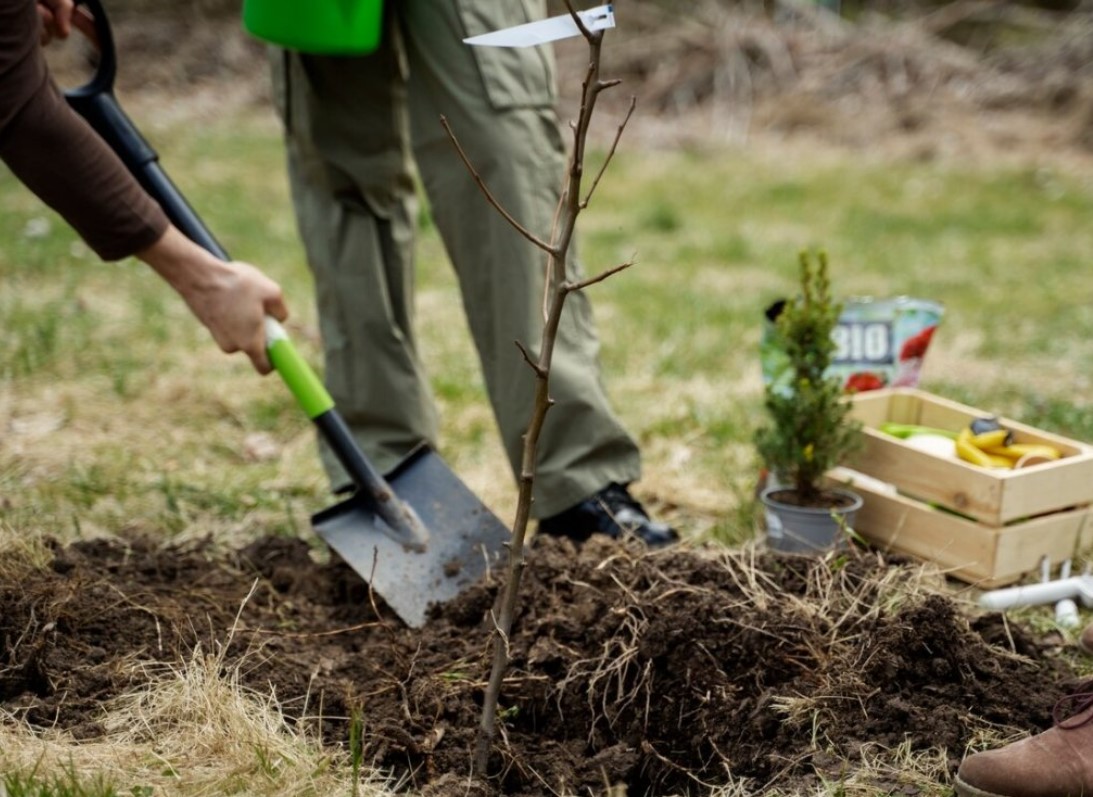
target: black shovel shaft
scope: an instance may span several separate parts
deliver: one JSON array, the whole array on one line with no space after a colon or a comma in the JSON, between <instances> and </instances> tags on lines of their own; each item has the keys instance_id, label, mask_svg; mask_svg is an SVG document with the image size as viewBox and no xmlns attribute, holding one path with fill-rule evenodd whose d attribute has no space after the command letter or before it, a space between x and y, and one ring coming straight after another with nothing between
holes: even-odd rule
<instances>
[{"instance_id":1,"label":"black shovel shaft","mask_svg":"<svg viewBox=\"0 0 1093 797\"><path fill-rule=\"evenodd\" d=\"M315 425L359 490L368 497L367 503L386 524L398 534L399 541L412 550L424 550L429 535L412 509L399 498L393 489L366 458L354 439L348 426L339 412L332 408L312 419Z\"/></svg>"},{"instance_id":2,"label":"black shovel shaft","mask_svg":"<svg viewBox=\"0 0 1093 797\"><path fill-rule=\"evenodd\" d=\"M143 137L129 118L120 107L112 93L93 93L77 90L66 93L66 98L71 107L79 113L108 144L144 189L157 200L172 223L189 238L224 261L230 259L226 251L199 218L158 162L158 155Z\"/></svg>"},{"instance_id":3,"label":"black shovel shaft","mask_svg":"<svg viewBox=\"0 0 1093 797\"><path fill-rule=\"evenodd\" d=\"M116 51L108 18L100 0L77 0L77 5L84 5L91 11L98 41L99 58L95 73L86 84L65 92L66 101L107 143L145 190L158 201L173 224L189 238L221 259L229 260L227 253L199 218L158 162L158 155L117 102L113 92L117 69Z\"/></svg>"},{"instance_id":4,"label":"black shovel shaft","mask_svg":"<svg viewBox=\"0 0 1093 797\"><path fill-rule=\"evenodd\" d=\"M86 120L107 143L142 186L160 205L173 224L189 238L221 260L230 260L229 256L158 163L158 156L117 102L113 94L116 60L112 32L100 0L78 0L92 11L99 41L100 59L95 75L88 83L65 93L69 105ZM311 418L317 428L354 483L364 494L378 515L393 529L410 540L420 542L423 534L420 524L362 452L341 415L333 407Z\"/></svg>"}]
</instances>

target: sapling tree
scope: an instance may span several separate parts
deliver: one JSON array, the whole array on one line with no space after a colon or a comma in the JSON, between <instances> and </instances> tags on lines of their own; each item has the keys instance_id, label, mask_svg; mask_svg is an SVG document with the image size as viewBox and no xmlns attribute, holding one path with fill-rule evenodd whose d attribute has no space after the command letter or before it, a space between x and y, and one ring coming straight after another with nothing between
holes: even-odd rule
<instances>
[{"instance_id":1,"label":"sapling tree","mask_svg":"<svg viewBox=\"0 0 1093 797\"><path fill-rule=\"evenodd\" d=\"M567 296L608 278L629 266L629 262L617 265L587 279L575 280L567 271L568 255L575 233L578 216L588 207L591 197L611 160L623 131L635 107L633 97L603 163L586 192L582 194L587 137L597 100L602 92L619 84L620 80L602 80L600 73L601 51L604 31L590 31L575 11L570 0L565 0L566 6L588 45L589 61L583 78L580 105L576 120L571 122L572 146L554 224L548 239L526 228L499 203L480 176L445 119L442 123L472 177L491 205L525 238L547 255L543 321L540 344L535 355L522 340L515 343L535 380L534 402L524 436L516 506L506 577L496 614L491 671L485 694L474 759L475 772L485 774L496 730L496 721L502 683L509 664L509 639L518 602L521 578L526 565L525 540L530 514L540 435L552 403L550 396L550 373L555 342Z\"/></svg>"},{"instance_id":2,"label":"sapling tree","mask_svg":"<svg viewBox=\"0 0 1093 797\"><path fill-rule=\"evenodd\" d=\"M858 424L850 418L851 406L845 401L840 381L827 373L837 348L832 336L839 320L841 305L832 300L826 253L820 252L814 266L809 253L801 252L799 259L799 294L786 302L775 322L776 342L788 362L792 377L788 391L773 383L766 388L765 404L770 423L757 431L755 441L761 457L774 475L796 493L796 503L807 506L823 505L823 476L859 444Z\"/></svg>"}]
</instances>

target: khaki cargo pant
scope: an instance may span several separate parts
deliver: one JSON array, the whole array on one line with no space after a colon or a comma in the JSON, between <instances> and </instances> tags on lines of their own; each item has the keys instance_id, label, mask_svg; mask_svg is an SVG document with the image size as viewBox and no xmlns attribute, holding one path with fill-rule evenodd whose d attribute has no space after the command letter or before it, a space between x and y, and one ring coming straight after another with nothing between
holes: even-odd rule
<instances>
[{"instance_id":1,"label":"khaki cargo pant","mask_svg":"<svg viewBox=\"0 0 1093 797\"><path fill-rule=\"evenodd\" d=\"M477 189L438 120L444 115L490 190L514 217L543 239L548 239L565 165L565 146L556 117L553 60L546 48L510 49L470 47L461 38L543 17L543 3L512 0L388 0L382 47L366 57L314 57L277 50L273 55L274 91L284 122L293 202L316 288L328 388L360 444L379 470L387 472L420 440L437 445L438 421L413 331L413 251L416 214L415 163L445 247L458 276L465 313L478 352L489 397L513 473L518 475L523 439L533 399L534 377L513 342L520 341L534 353L539 348L545 256L510 227ZM551 395L555 400L541 436L533 515L545 518L574 504L613 481L625 483L640 477L638 448L609 407L598 363L599 345L587 296L571 293L552 362ZM334 487L348 481L329 451L322 458Z\"/></svg>"}]
</instances>

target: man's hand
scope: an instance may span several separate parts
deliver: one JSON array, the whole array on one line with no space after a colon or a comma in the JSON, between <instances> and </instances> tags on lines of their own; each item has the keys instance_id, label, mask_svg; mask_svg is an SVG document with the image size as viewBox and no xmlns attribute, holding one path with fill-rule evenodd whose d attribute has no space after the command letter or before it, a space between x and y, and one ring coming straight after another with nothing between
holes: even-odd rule
<instances>
[{"instance_id":1,"label":"man's hand","mask_svg":"<svg viewBox=\"0 0 1093 797\"><path fill-rule=\"evenodd\" d=\"M264 319L267 314L283 322L288 315L280 287L255 267L246 263L221 261L191 241L172 225L157 243L136 255L159 273L182 297L195 316L206 326L221 349L228 353L244 351L259 374L266 374L273 370L267 355Z\"/></svg>"},{"instance_id":2,"label":"man's hand","mask_svg":"<svg viewBox=\"0 0 1093 797\"><path fill-rule=\"evenodd\" d=\"M40 34L40 43L44 46L55 38L66 39L71 30L74 0L37 0L37 7L42 24Z\"/></svg>"}]
</instances>

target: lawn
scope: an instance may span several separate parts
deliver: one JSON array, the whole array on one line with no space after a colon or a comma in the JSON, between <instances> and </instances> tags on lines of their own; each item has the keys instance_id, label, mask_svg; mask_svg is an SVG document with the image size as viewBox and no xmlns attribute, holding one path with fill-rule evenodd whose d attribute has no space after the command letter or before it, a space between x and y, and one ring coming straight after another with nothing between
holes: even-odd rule
<instances>
[{"instance_id":1,"label":"lawn","mask_svg":"<svg viewBox=\"0 0 1093 797\"><path fill-rule=\"evenodd\" d=\"M758 467L750 441L762 408L758 350L764 308L793 287L801 249L826 250L837 296L913 296L941 302L946 312L926 360L922 388L1080 440L1093 441L1093 282L1088 257L1093 248L1093 166L1061 160L1038 163L897 160L791 142L672 151L628 149L624 143L581 222L579 243L586 271L596 272L633 259L633 267L592 288L606 380L617 409L643 446L646 473L635 491L692 539L712 539L735 548L755 536L753 496ZM0 172L0 323L8 340L0 357L0 549L32 564L43 540L141 534L238 548L264 535L307 536L310 513L330 503L308 422L277 377L257 378L242 357L225 358L166 286L136 260L102 265L72 233L6 172ZM292 311L289 330L317 368L321 358L310 281L292 218L278 128L263 110L221 118L161 124L138 116L167 170L232 255L261 265L284 286ZM426 209L421 215L418 320L443 424L442 454L505 521L512 517L514 494L458 302L458 291ZM221 696L217 660L196 658L174 689L192 688L228 708L236 693ZM278 762L294 759L318 794L328 760L306 758L294 747L276 753ZM52 793L110 794L107 787L61 773ZM280 722L270 705L248 703L241 710L259 724ZM268 752L261 748L258 769L238 776L259 794ZM11 793L34 793L35 777L20 775L5 784ZM224 783L199 780L192 793Z\"/></svg>"},{"instance_id":2,"label":"lawn","mask_svg":"<svg viewBox=\"0 0 1093 797\"><path fill-rule=\"evenodd\" d=\"M1093 290L1087 254L1093 250L1093 172L1058 166L896 162L787 144L720 150L619 152L582 220L578 245L589 273L632 259L634 267L592 288L607 383L616 407L643 446L646 473L637 491L666 510L685 532L741 541L752 534L747 512L756 470L750 439L759 418L761 380L757 352L764 307L793 288L798 251L816 247L828 251L837 296L928 297L946 308L921 379L927 390L1079 439L1093 440ZM0 319L9 343L0 354L5 442L0 451L0 492L4 522L25 532L88 533L148 522L186 533L196 527L231 534L304 528L308 513L327 501L307 422L275 376L261 380L241 358L225 358L170 291L137 260L102 265L65 226L7 174L0 175ZM312 363L320 364L310 281L292 220L278 130L265 114L254 112L237 118L157 128L150 134L162 163L232 255L261 265L284 285L293 314L290 328ZM427 211L422 211L418 307L423 346L443 413L443 454L504 518L511 510L513 495L449 267Z\"/></svg>"}]
</instances>

